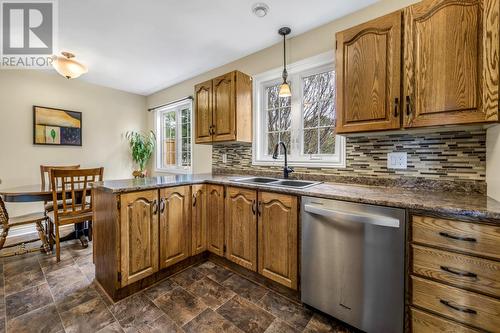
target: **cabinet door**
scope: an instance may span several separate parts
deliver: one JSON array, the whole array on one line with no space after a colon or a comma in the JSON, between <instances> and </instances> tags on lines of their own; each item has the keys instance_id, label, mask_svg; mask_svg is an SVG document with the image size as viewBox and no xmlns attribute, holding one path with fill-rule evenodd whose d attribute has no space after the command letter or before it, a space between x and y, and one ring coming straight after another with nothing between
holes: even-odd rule
<instances>
[{"instance_id":1,"label":"cabinet door","mask_svg":"<svg viewBox=\"0 0 500 333\"><path fill-rule=\"evenodd\" d=\"M259 192L259 210L258 233L258 253L259 273L270 279L282 284L293 289L297 289L298 233L298 224L297 197L288 195L263 192Z\"/></svg>"},{"instance_id":2,"label":"cabinet door","mask_svg":"<svg viewBox=\"0 0 500 333\"><path fill-rule=\"evenodd\" d=\"M226 198L226 216L226 258L248 269L257 271L257 236L257 218L256 214L257 198L257 194L255 190L251 190L239 188L228 187Z\"/></svg>"},{"instance_id":3,"label":"cabinet door","mask_svg":"<svg viewBox=\"0 0 500 333\"><path fill-rule=\"evenodd\" d=\"M158 215L158 190L147 191L131 193L121 195L120 207L120 231L121 235L120 246L121 270L121 288L144 278L158 271L158 230L159 226Z\"/></svg>"},{"instance_id":4,"label":"cabinet door","mask_svg":"<svg viewBox=\"0 0 500 333\"><path fill-rule=\"evenodd\" d=\"M160 207L160 268L165 268L185 259L190 256L191 231L190 228L190 186L181 186L177 187L160 189L160 197L162 201Z\"/></svg>"},{"instance_id":5,"label":"cabinet door","mask_svg":"<svg viewBox=\"0 0 500 333\"><path fill-rule=\"evenodd\" d=\"M207 206L208 232L207 239L209 251L220 256L224 256L224 190L223 186L217 185L207 185Z\"/></svg>"},{"instance_id":6,"label":"cabinet door","mask_svg":"<svg viewBox=\"0 0 500 333\"><path fill-rule=\"evenodd\" d=\"M195 142L198 143L208 143L212 142L212 122L213 118L212 113L212 80L199 84L195 86L195 135L196 133Z\"/></svg>"},{"instance_id":7,"label":"cabinet door","mask_svg":"<svg viewBox=\"0 0 500 333\"><path fill-rule=\"evenodd\" d=\"M360 25L337 34L336 66L337 94L337 133L344 133L383 130L400 129L400 103L401 36L401 12L397 12Z\"/></svg>"},{"instance_id":8,"label":"cabinet door","mask_svg":"<svg viewBox=\"0 0 500 333\"><path fill-rule=\"evenodd\" d=\"M405 69L404 88L404 127L414 127L438 125L472 123L498 120L499 78L499 0L426 0L405 9L405 22L404 65Z\"/></svg>"},{"instance_id":9,"label":"cabinet door","mask_svg":"<svg viewBox=\"0 0 500 333\"><path fill-rule=\"evenodd\" d=\"M192 229L191 227L192 241L191 251L192 255L195 255L204 252L207 248L207 198L206 185L192 185L192 216L191 221Z\"/></svg>"},{"instance_id":10,"label":"cabinet door","mask_svg":"<svg viewBox=\"0 0 500 333\"><path fill-rule=\"evenodd\" d=\"M214 132L213 141L230 141L236 139L236 133L235 129L236 125L236 115L235 78L235 72L232 72L213 79L213 117Z\"/></svg>"}]
</instances>

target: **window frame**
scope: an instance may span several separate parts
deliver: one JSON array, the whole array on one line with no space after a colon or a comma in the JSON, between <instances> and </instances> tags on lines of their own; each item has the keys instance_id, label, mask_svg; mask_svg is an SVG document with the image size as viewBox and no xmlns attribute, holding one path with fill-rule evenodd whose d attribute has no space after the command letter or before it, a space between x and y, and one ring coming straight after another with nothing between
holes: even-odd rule
<instances>
[{"instance_id":1,"label":"window frame","mask_svg":"<svg viewBox=\"0 0 500 333\"><path fill-rule=\"evenodd\" d=\"M292 64L287 67L292 91L291 104L291 147L286 147L295 154L289 154L288 161L291 166L318 168L346 168L346 150L345 137L336 134L335 150L335 154L331 155L317 154L303 155L303 134L304 128L303 111L303 78L309 76L331 70L335 70L331 52L327 52ZM283 157L274 160L271 156L266 154L267 148L267 123L266 88L281 83L282 68L277 68L261 74L254 77L253 83L254 127L254 136L252 146L252 164L264 166L281 166ZM294 87L300 87L300 94L293 94Z\"/></svg>"},{"instance_id":2,"label":"window frame","mask_svg":"<svg viewBox=\"0 0 500 333\"><path fill-rule=\"evenodd\" d=\"M155 110L156 147L155 150L155 172L181 174L192 174L193 170L193 100L185 100L159 108ZM176 166L166 167L162 165L162 151L163 147L162 144L164 137L162 126L163 115L172 112L176 112L176 132L175 136L176 144ZM189 109L190 119L189 127L190 135L190 143L189 147L190 151L190 166L186 167L182 166L182 120L182 111L187 108Z\"/></svg>"}]
</instances>

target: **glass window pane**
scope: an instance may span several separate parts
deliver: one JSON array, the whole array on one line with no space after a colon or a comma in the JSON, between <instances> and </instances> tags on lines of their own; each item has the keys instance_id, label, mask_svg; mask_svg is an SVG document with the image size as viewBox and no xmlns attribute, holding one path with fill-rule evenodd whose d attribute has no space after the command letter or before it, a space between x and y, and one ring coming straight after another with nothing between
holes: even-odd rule
<instances>
[{"instance_id":1,"label":"glass window pane","mask_svg":"<svg viewBox=\"0 0 500 333\"><path fill-rule=\"evenodd\" d=\"M191 122L190 121L190 110L188 109L183 109L181 112L181 117L182 117L181 121L183 124Z\"/></svg>"},{"instance_id":2,"label":"glass window pane","mask_svg":"<svg viewBox=\"0 0 500 333\"><path fill-rule=\"evenodd\" d=\"M277 108L279 104L279 99L278 95L279 91L279 85L274 85L276 86L273 86L266 88L267 102L267 108L269 109L273 108Z\"/></svg>"},{"instance_id":3,"label":"glass window pane","mask_svg":"<svg viewBox=\"0 0 500 333\"><path fill-rule=\"evenodd\" d=\"M308 154L317 154L318 152L318 129L307 129L305 130L304 131L304 149L303 153L307 155Z\"/></svg>"},{"instance_id":4,"label":"glass window pane","mask_svg":"<svg viewBox=\"0 0 500 333\"><path fill-rule=\"evenodd\" d=\"M318 96L320 100L332 100L334 99L334 95L333 95L335 87L334 72L332 71L328 71L330 72L323 73L318 75L317 78L319 82L318 84L319 88L319 96Z\"/></svg>"},{"instance_id":5,"label":"glass window pane","mask_svg":"<svg viewBox=\"0 0 500 333\"><path fill-rule=\"evenodd\" d=\"M318 100L319 98L319 82L317 79L317 75L311 75L313 76L304 77L303 80L303 102L306 103L311 103Z\"/></svg>"},{"instance_id":6,"label":"glass window pane","mask_svg":"<svg viewBox=\"0 0 500 333\"><path fill-rule=\"evenodd\" d=\"M313 103L309 104L305 104L304 107L304 128L318 127L318 103Z\"/></svg>"},{"instance_id":7,"label":"glass window pane","mask_svg":"<svg viewBox=\"0 0 500 333\"><path fill-rule=\"evenodd\" d=\"M319 130L320 140L320 154L334 154L335 152L335 135L334 128L332 127L330 128L323 128Z\"/></svg>"},{"instance_id":8,"label":"glass window pane","mask_svg":"<svg viewBox=\"0 0 500 333\"><path fill-rule=\"evenodd\" d=\"M334 101L335 100L331 99L320 103L319 112L319 125L322 126L333 126L334 122L335 112L334 105Z\"/></svg>"},{"instance_id":9,"label":"glass window pane","mask_svg":"<svg viewBox=\"0 0 500 333\"><path fill-rule=\"evenodd\" d=\"M268 155L272 155L274 151L274 149L276 145L279 141L279 134L277 133L269 133L268 136L268 145L267 149Z\"/></svg>"},{"instance_id":10,"label":"glass window pane","mask_svg":"<svg viewBox=\"0 0 500 333\"><path fill-rule=\"evenodd\" d=\"M291 132L287 131L288 132L281 132L280 135L280 141L282 141L285 145L288 151L287 152L289 155L291 152ZM280 147L280 155L284 154L284 150L283 152L281 145Z\"/></svg>"},{"instance_id":11,"label":"glass window pane","mask_svg":"<svg viewBox=\"0 0 500 333\"><path fill-rule=\"evenodd\" d=\"M280 110L280 122L279 129L283 131L284 130L289 130L291 126L291 108L289 107L287 107Z\"/></svg>"},{"instance_id":12,"label":"glass window pane","mask_svg":"<svg viewBox=\"0 0 500 333\"><path fill-rule=\"evenodd\" d=\"M272 132L280 130L279 129L279 111L277 110L270 110L272 111L268 111L268 132Z\"/></svg>"}]
</instances>

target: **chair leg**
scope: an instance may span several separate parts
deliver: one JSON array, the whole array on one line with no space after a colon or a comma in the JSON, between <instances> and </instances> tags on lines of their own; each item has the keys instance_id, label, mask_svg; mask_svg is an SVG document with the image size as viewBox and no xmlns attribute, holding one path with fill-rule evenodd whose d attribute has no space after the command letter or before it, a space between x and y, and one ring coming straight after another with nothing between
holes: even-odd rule
<instances>
[{"instance_id":1,"label":"chair leg","mask_svg":"<svg viewBox=\"0 0 500 333\"><path fill-rule=\"evenodd\" d=\"M7 227L3 229L1 234L0 235L0 250L2 249L5 243L8 233L8 232L10 228L8 227Z\"/></svg>"},{"instance_id":2,"label":"chair leg","mask_svg":"<svg viewBox=\"0 0 500 333\"><path fill-rule=\"evenodd\" d=\"M48 241L50 249L51 252L53 249L54 242L53 229L53 222L49 219L47 219L47 223L46 221L47 226L46 228L48 237Z\"/></svg>"},{"instance_id":3,"label":"chair leg","mask_svg":"<svg viewBox=\"0 0 500 333\"><path fill-rule=\"evenodd\" d=\"M59 230L59 226L57 223L53 226L55 227L55 232L56 250L56 261L59 262L60 262L60 247Z\"/></svg>"},{"instance_id":4,"label":"chair leg","mask_svg":"<svg viewBox=\"0 0 500 333\"><path fill-rule=\"evenodd\" d=\"M88 237L89 241L92 241L93 237L93 234L92 221L88 221Z\"/></svg>"}]
</instances>

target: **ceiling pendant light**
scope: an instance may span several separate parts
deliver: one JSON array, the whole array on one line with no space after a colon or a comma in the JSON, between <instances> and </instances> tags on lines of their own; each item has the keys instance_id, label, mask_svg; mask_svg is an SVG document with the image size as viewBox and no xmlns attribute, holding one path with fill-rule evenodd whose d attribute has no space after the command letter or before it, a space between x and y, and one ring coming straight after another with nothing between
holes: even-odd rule
<instances>
[{"instance_id":1,"label":"ceiling pendant light","mask_svg":"<svg viewBox=\"0 0 500 333\"><path fill-rule=\"evenodd\" d=\"M279 97L290 97L291 95L291 91L290 86L287 81L288 74L286 68L286 36L291 33L291 29L288 27L282 27L282 28L278 30L279 34L283 36L283 46L284 64L283 75L282 73L283 82L280 86L279 93Z\"/></svg>"},{"instance_id":2,"label":"ceiling pendant light","mask_svg":"<svg viewBox=\"0 0 500 333\"><path fill-rule=\"evenodd\" d=\"M87 73L88 71L87 67L74 59L75 55L69 52L61 52L62 56L58 56L54 55L52 64L56 71L60 74L68 79L72 79L77 78L83 74Z\"/></svg>"}]
</instances>

